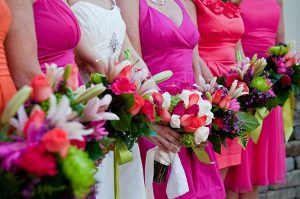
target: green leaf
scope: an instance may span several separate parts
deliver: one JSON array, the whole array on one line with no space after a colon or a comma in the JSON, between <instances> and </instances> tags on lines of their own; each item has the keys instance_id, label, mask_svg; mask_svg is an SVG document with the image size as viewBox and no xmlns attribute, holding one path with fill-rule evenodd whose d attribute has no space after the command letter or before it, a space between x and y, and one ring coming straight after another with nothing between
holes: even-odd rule
<instances>
[{"instance_id":1,"label":"green leaf","mask_svg":"<svg viewBox=\"0 0 300 199\"><path fill-rule=\"evenodd\" d=\"M225 77L218 77L217 79L217 83L220 85L224 85L225 79Z\"/></svg>"},{"instance_id":2,"label":"green leaf","mask_svg":"<svg viewBox=\"0 0 300 199\"><path fill-rule=\"evenodd\" d=\"M239 120L243 122L243 128L246 132L250 132L257 128L260 125L256 118L251 114L246 112L238 112L237 115L239 118Z\"/></svg>"},{"instance_id":3,"label":"green leaf","mask_svg":"<svg viewBox=\"0 0 300 199\"><path fill-rule=\"evenodd\" d=\"M103 151L102 150L99 145L99 143L94 140L89 142L88 142L86 147L86 151L88 152L90 158L94 161L101 159L105 158L104 157Z\"/></svg>"},{"instance_id":4,"label":"green leaf","mask_svg":"<svg viewBox=\"0 0 300 199\"><path fill-rule=\"evenodd\" d=\"M131 114L130 114L123 110L120 110L118 114L117 115L119 116L120 120L112 121L111 120L111 125L112 125L114 129L121 132L130 131L131 127L131 121L132 117Z\"/></svg>"},{"instance_id":5,"label":"green leaf","mask_svg":"<svg viewBox=\"0 0 300 199\"><path fill-rule=\"evenodd\" d=\"M25 182L25 177L21 178L11 173L7 172L4 171L0 169L0 198L6 199L11 198L11 199L18 198L22 198L22 196L21 192Z\"/></svg>"},{"instance_id":6,"label":"green leaf","mask_svg":"<svg viewBox=\"0 0 300 199\"><path fill-rule=\"evenodd\" d=\"M124 106L126 110L129 110L134 104L134 95L132 94L122 94L121 97L123 100Z\"/></svg>"},{"instance_id":7,"label":"green leaf","mask_svg":"<svg viewBox=\"0 0 300 199\"><path fill-rule=\"evenodd\" d=\"M206 151L200 148L194 147L192 147L193 150L195 154L199 160L200 161L205 164L213 164L213 163L210 158Z\"/></svg>"},{"instance_id":8,"label":"green leaf","mask_svg":"<svg viewBox=\"0 0 300 199\"><path fill-rule=\"evenodd\" d=\"M219 154L221 154L221 143L220 139L216 136L212 135L210 135L208 139L212 144L213 146L214 151Z\"/></svg>"},{"instance_id":9,"label":"green leaf","mask_svg":"<svg viewBox=\"0 0 300 199\"><path fill-rule=\"evenodd\" d=\"M249 137L248 132L244 132L240 134L239 141L244 149L245 149L248 143L248 141Z\"/></svg>"},{"instance_id":10,"label":"green leaf","mask_svg":"<svg viewBox=\"0 0 300 199\"><path fill-rule=\"evenodd\" d=\"M106 137L104 137L104 138L99 141L98 140L99 144L100 144L104 146L104 147L108 147L113 144L116 140L117 139Z\"/></svg>"}]
</instances>

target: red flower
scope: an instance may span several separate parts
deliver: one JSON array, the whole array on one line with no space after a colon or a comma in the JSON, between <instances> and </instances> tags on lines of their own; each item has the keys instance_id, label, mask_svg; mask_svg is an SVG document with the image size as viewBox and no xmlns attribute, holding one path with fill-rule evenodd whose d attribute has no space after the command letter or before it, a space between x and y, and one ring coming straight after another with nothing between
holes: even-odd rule
<instances>
[{"instance_id":1,"label":"red flower","mask_svg":"<svg viewBox=\"0 0 300 199\"><path fill-rule=\"evenodd\" d=\"M155 92L152 94L153 101L156 105L161 106L163 102L163 98L161 93Z\"/></svg>"},{"instance_id":2,"label":"red flower","mask_svg":"<svg viewBox=\"0 0 300 199\"><path fill-rule=\"evenodd\" d=\"M244 89L243 92L248 92L249 94L249 89L246 83L244 82L238 82L237 85L238 88L240 85L244 85Z\"/></svg>"},{"instance_id":3,"label":"red flower","mask_svg":"<svg viewBox=\"0 0 300 199\"><path fill-rule=\"evenodd\" d=\"M141 96L137 95L134 95L134 102L133 106L129 109L129 111L133 116L138 114L141 108L144 104L145 103L145 99Z\"/></svg>"},{"instance_id":4,"label":"red flower","mask_svg":"<svg viewBox=\"0 0 300 199\"><path fill-rule=\"evenodd\" d=\"M218 126L219 129L223 129L224 125L224 122L222 118L218 117L216 117L213 122L214 124Z\"/></svg>"},{"instance_id":5,"label":"red flower","mask_svg":"<svg viewBox=\"0 0 300 199\"><path fill-rule=\"evenodd\" d=\"M44 75L41 74L34 77L31 82L31 87L33 88L32 95L33 100L37 102L41 102L46 100L49 98L53 91L52 88L47 79Z\"/></svg>"},{"instance_id":6,"label":"red flower","mask_svg":"<svg viewBox=\"0 0 300 199\"><path fill-rule=\"evenodd\" d=\"M171 120L171 114L168 112L169 111L163 108L158 108L158 111L157 112L161 119L161 122L164 124L169 124L169 123Z\"/></svg>"},{"instance_id":7,"label":"red flower","mask_svg":"<svg viewBox=\"0 0 300 199\"><path fill-rule=\"evenodd\" d=\"M222 98L222 91L219 89L215 91L215 92L212 96L212 103L214 104L218 104Z\"/></svg>"},{"instance_id":8,"label":"red flower","mask_svg":"<svg viewBox=\"0 0 300 199\"><path fill-rule=\"evenodd\" d=\"M32 111L30 116L26 122L24 126L24 133L26 137L30 132L35 132L39 130L43 125L45 120L45 114L42 110L38 109L36 109Z\"/></svg>"},{"instance_id":9,"label":"red flower","mask_svg":"<svg viewBox=\"0 0 300 199\"><path fill-rule=\"evenodd\" d=\"M117 79L116 79L111 86L111 88L112 92L116 94L117 95L119 95L127 93L134 93L135 89L136 91L136 86L129 81L130 80L124 77L122 77Z\"/></svg>"},{"instance_id":10,"label":"red flower","mask_svg":"<svg viewBox=\"0 0 300 199\"><path fill-rule=\"evenodd\" d=\"M193 115L185 115L181 117L180 122L181 120L181 125L184 129L186 133L194 133L198 128L203 126L204 125L205 125L207 118L207 116L200 117L196 117Z\"/></svg>"},{"instance_id":11,"label":"red flower","mask_svg":"<svg viewBox=\"0 0 300 199\"><path fill-rule=\"evenodd\" d=\"M229 88L231 87L233 82L236 80L238 80L238 75L236 74L228 74L230 75L226 76L225 81L225 85L228 89Z\"/></svg>"},{"instance_id":12,"label":"red flower","mask_svg":"<svg viewBox=\"0 0 300 199\"><path fill-rule=\"evenodd\" d=\"M57 128L54 129L48 132L43 136L42 140L44 145L49 152L58 153L62 156L60 157L66 157L70 143L68 139L68 135L64 130Z\"/></svg>"},{"instance_id":13,"label":"red flower","mask_svg":"<svg viewBox=\"0 0 300 199\"><path fill-rule=\"evenodd\" d=\"M76 146L78 149L82 149L83 151L86 147L86 143L87 143L85 136L83 141L79 140L71 140L70 143L72 146Z\"/></svg>"},{"instance_id":14,"label":"red flower","mask_svg":"<svg viewBox=\"0 0 300 199\"><path fill-rule=\"evenodd\" d=\"M128 65L124 67L117 77L118 78L124 77L125 78L130 78L130 77L132 73L133 66L132 65Z\"/></svg>"},{"instance_id":15,"label":"red flower","mask_svg":"<svg viewBox=\"0 0 300 199\"><path fill-rule=\"evenodd\" d=\"M283 75L281 79L280 78L280 82L283 86L287 86L291 85L292 80L291 79L288 75Z\"/></svg>"},{"instance_id":16,"label":"red flower","mask_svg":"<svg viewBox=\"0 0 300 199\"><path fill-rule=\"evenodd\" d=\"M180 101L174 108L172 115L173 114L181 116L180 117L184 115L186 110L184 106L184 102L182 101Z\"/></svg>"},{"instance_id":17,"label":"red flower","mask_svg":"<svg viewBox=\"0 0 300 199\"><path fill-rule=\"evenodd\" d=\"M42 145L34 145L27 148L20 157L19 162L20 167L28 172L41 177L44 176L53 176L57 174L56 161L55 157L47 152L45 147Z\"/></svg>"},{"instance_id":18,"label":"red flower","mask_svg":"<svg viewBox=\"0 0 300 199\"><path fill-rule=\"evenodd\" d=\"M198 116L199 110L199 105L195 104L193 105L186 110L186 114L191 114L195 116Z\"/></svg>"},{"instance_id":19,"label":"red flower","mask_svg":"<svg viewBox=\"0 0 300 199\"><path fill-rule=\"evenodd\" d=\"M155 120L155 116L154 112L155 112L154 106L149 100L145 100L145 102L142 108L141 107L141 112L146 116L149 121L154 122Z\"/></svg>"}]
</instances>

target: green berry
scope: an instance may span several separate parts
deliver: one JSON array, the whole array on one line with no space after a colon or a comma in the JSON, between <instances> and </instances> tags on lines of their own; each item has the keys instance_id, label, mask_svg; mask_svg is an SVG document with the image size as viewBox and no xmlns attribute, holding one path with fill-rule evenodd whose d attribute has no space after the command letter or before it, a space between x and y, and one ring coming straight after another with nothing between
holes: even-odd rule
<instances>
[{"instance_id":1,"label":"green berry","mask_svg":"<svg viewBox=\"0 0 300 199\"><path fill-rule=\"evenodd\" d=\"M251 87L258 89L261 92L267 92L270 88L272 86L268 84L267 80L263 77L258 77L254 78L251 82Z\"/></svg>"},{"instance_id":2,"label":"green berry","mask_svg":"<svg viewBox=\"0 0 300 199\"><path fill-rule=\"evenodd\" d=\"M92 73L90 76L90 80L92 84L98 84L102 83L102 77L100 73Z\"/></svg>"},{"instance_id":3,"label":"green berry","mask_svg":"<svg viewBox=\"0 0 300 199\"><path fill-rule=\"evenodd\" d=\"M193 147L195 145L194 136L193 134L183 134L181 140L181 142L184 146L189 147Z\"/></svg>"}]
</instances>

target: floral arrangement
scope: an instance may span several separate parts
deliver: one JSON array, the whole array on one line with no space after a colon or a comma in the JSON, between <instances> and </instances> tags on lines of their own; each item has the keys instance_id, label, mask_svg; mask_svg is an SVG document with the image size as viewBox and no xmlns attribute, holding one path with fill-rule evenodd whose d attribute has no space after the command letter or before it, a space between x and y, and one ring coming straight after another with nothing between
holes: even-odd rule
<instances>
[{"instance_id":1,"label":"floral arrangement","mask_svg":"<svg viewBox=\"0 0 300 199\"><path fill-rule=\"evenodd\" d=\"M84 91L73 90L78 87L77 73L73 67L69 65L64 69L53 64L47 66L47 71L46 75L39 75L34 78L31 83L31 87L26 86L21 89L7 105L1 117L0 126L0 172L2 187L4 191L0 193L1 198L75 198L85 198L91 191L92 186L95 184L94 175L96 171L93 160L89 156L88 152L84 151L85 145L85 140L90 136L96 136L104 130L96 127L108 118L94 117L93 111L103 111L100 103L95 103L99 100L97 96L104 92L106 88L100 84L92 87ZM110 119L117 119L116 115Z\"/></svg>"},{"instance_id":2,"label":"floral arrangement","mask_svg":"<svg viewBox=\"0 0 300 199\"><path fill-rule=\"evenodd\" d=\"M208 140L212 143L214 149L217 153L221 153L221 145L226 146L226 139L233 139L238 137L243 147L246 147L247 142L248 138L248 132L257 128L258 124L254 116L245 112L241 112L240 108L240 104L238 100L241 96L248 95L249 90L247 86L244 82L238 82L238 80L234 80L232 84L228 82L224 86L216 84L217 78L215 77L207 84L204 79L200 75L199 80L199 85L195 85L195 86L199 92L203 93L202 97L208 99L212 104L212 110L214 117L212 121L211 130Z\"/></svg>"},{"instance_id":3,"label":"floral arrangement","mask_svg":"<svg viewBox=\"0 0 300 199\"><path fill-rule=\"evenodd\" d=\"M293 45L291 44L288 45L282 44L272 47L268 50L269 56L267 59L267 65L266 70L269 74L269 78L270 78L273 84L272 88L276 94L276 98L273 100L271 105L274 107L278 105L283 106L289 96L291 91L295 95L297 94L300 87L300 63L299 65L300 57L299 53L292 54L292 49Z\"/></svg>"},{"instance_id":4,"label":"floral arrangement","mask_svg":"<svg viewBox=\"0 0 300 199\"><path fill-rule=\"evenodd\" d=\"M162 93L153 93L152 95L153 101L155 105L156 114L159 118L158 123L164 125L168 126L182 135L181 143L185 147L191 148L199 159L200 161L204 161L206 163L210 163L210 160L207 154L201 149L196 147L207 140L209 133L209 126L211 122L213 117L213 113L211 112L212 104L207 100L202 99L201 95L202 94L195 90L181 90L183 91L179 94L171 96L168 92ZM155 156L154 169L154 181L159 182L165 181L169 165L176 154L170 153L166 156L170 156L168 161L165 160L166 155L164 151L158 149Z\"/></svg>"}]
</instances>

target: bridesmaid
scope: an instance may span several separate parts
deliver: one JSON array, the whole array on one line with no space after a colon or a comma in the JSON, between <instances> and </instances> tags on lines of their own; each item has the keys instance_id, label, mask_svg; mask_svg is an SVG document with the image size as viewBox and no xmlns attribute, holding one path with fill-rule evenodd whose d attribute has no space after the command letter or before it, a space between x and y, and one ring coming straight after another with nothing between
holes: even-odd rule
<instances>
[{"instance_id":1,"label":"bridesmaid","mask_svg":"<svg viewBox=\"0 0 300 199\"><path fill-rule=\"evenodd\" d=\"M196 55L194 49L199 41L199 34L185 7L186 5L180 0L157 1L143 0L119 0L118 2L125 21L127 25L127 32L133 46L142 57L152 74L155 74L165 70L172 70L174 74L172 78L158 85L164 91L171 87L176 87L178 90L191 88L194 82L194 76L198 77L200 68L199 64L193 56ZM194 154L185 148L181 148L179 154L186 174L189 187L189 192L179 197L183 199L198 199L225 198L222 181L218 169L216 165L206 165L200 162ZM140 142L142 160L144 164L147 151L157 145L156 140L150 140L153 144L143 138ZM154 192L155 198L166 199L166 183L158 184L154 184ZM206 150L213 160L215 158L210 145ZM198 65L194 66L196 70L194 75L193 66L193 62ZM165 132L154 129L159 134Z\"/></svg>"},{"instance_id":2,"label":"bridesmaid","mask_svg":"<svg viewBox=\"0 0 300 199\"><path fill-rule=\"evenodd\" d=\"M284 134L282 112L280 107L274 109L264 121L262 131L258 142L256 145L250 140L246 150L242 152L242 164L237 166L229 170L228 175L225 182L225 186L230 190L229 194L230 198L258 198L257 186L279 184L285 182L285 153ZM242 39L242 44L245 51L245 55L250 57L257 53L259 57L265 57L267 49L277 43L284 42L284 29L281 10L281 2L277 0L266 0L262 1L258 0L244 0L241 6L242 15L245 25L245 34Z\"/></svg>"},{"instance_id":3,"label":"bridesmaid","mask_svg":"<svg viewBox=\"0 0 300 199\"><path fill-rule=\"evenodd\" d=\"M0 116L2 112L5 105L14 94L16 90L13 82L10 76L9 69L8 70L7 62L4 49L4 45L3 45L5 37L8 31L10 25L11 19L11 17L10 12L6 3L5 0L0 0L0 11L1 9L0 16Z\"/></svg>"},{"instance_id":4,"label":"bridesmaid","mask_svg":"<svg viewBox=\"0 0 300 199\"><path fill-rule=\"evenodd\" d=\"M223 76L227 74L232 66L236 64L235 54L238 47L242 52L239 42L244 32L244 27L242 18L239 11L238 2L234 3L234 1L228 0L193 0L197 9L198 23L198 29L202 37L198 44L199 48L199 53L203 60L204 60L214 76ZM218 164L224 180L229 167L240 164L241 160L241 147L236 140L230 140L226 140L227 148L222 146L221 154L216 154Z\"/></svg>"}]
</instances>

